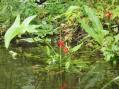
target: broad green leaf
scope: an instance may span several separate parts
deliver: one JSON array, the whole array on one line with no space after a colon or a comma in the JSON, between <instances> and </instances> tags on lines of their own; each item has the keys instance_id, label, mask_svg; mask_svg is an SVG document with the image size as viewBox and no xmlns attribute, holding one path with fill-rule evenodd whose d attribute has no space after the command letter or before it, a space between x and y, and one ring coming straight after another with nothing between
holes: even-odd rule
<instances>
[{"instance_id":1,"label":"broad green leaf","mask_svg":"<svg viewBox=\"0 0 119 89\"><path fill-rule=\"evenodd\" d=\"M5 34L4 38L5 42L5 47L8 48L11 41L14 37L20 33L19 29L20 23L20 16L18 15L15 20L15 21L11 27L9 28Z\"/></svg>"},{"instance_id":2,"label":"broad green leaf","mask_svg":"<svg viewBox=\"0 0 119 89\"><path fill-rule=\"evenodd\" d=\"M26 26L28 26L31 21L37 16L35 15L31 16L30 16L25 19L22 24Z\"/></svg>"},{"instance_id":3,"label":"broad green leaf","mask_svg":"<svg viewBox=\"0 0 119 89\"><path fill-rule=\"evenodd\" d=\"M82 20L81 24L83 28L88 34L94 38L94 40L98 42L99 43L103 42L102 41L102 39L99 39L98 35L93 28L92 28L87 24L86 24L85 20Z\"/></svg>"},{"instance_id":4,"label":"broad green leaf","mask_svg":"<svg viewBox=\"0 0 119 89\"><path fill-rule=\"evenodd\" d=\"M101 23L93 10L87 6L84 6L84 9L87 15L88 15L89 21L86 21L86 19L82 19L80 22L82 27L89 35L93 37L95 41L97 41L101 46L104 39L105 34L103 28L102 24ZM92 23L91 25L89 24Z\"/></svg>"},{"instance_id":5,"label":"broad green leaf","mask_svg":"<svg viewBox=\"0 0 119 89\"><path fill-rule=\"evenodd\" d=\"M37 30L34 30L40 26L38 25L29 25L29 24L33 18L34 19L36 16L37 15L31 16L29 17L24 20L22 24L20 24L20 16L18 15L13 25L9 28L5 34L4 38L5 40L5 47L8 48L11 41L15 36L20 35L25 33L26 31L30 33L37 32Z\"/></svg>"},{"instance_id":6,"label":"broad green leaf","mask_svg":"<svg viewBox=\"0 0 119 89\"><path fill-rule=\"evenodd\" d=\"M87 14L89 18L92 22L94 27L96 28L98 28L94 31L99 32L102 30L103 30L102 24L101 23L93 10L87 6L84 6L85 11ZM99 31L97 31L97 30L98 30Z\"/></svg>"}]
</instances>

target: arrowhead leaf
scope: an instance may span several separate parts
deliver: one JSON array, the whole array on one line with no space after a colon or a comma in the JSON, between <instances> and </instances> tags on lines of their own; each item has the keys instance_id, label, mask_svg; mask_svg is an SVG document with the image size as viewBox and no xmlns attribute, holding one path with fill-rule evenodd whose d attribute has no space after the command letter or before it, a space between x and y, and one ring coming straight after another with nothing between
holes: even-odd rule
<instances>
[{"instance_id":1,"label":"arrowhead leaf","mask_svg":"<svg viewBox=\"0 0 119 89\"><path fill-rule=\"evenodd\" d=\"M5 47L8 48L11 41L19 32L20 19L20 15L18 15L15 20L15 21L11 27L9 28L5 34L4 38L5 40Z\"/></svg>"},{"instance_id":2,"label":"arrowhead leaf","mask_svg":"<svg viewBox=\"0 0 119 89\"><path fill-rule=\"evenodd\" d=\"M22 24L26 26L30 25L28 24L38 15L32 15L34 16L30 16L25 19Z\"/></svg>"}]
</instances>

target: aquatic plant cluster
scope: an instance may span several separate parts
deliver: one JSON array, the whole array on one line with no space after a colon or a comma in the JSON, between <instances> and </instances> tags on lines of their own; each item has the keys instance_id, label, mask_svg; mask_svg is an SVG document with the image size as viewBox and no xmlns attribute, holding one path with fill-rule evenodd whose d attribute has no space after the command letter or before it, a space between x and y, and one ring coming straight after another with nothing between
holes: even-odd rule
<instances>
[{"instance_id":1,"label":"aquatic plant cluster","mask_svg":"<svg viewBox=\"0 0 119 89\"><path fill-rule=\"evenodd\" d=\"M31 76L35 79L31 79L28 81L33 81L33 83L24 84L20 86L23 89L119 89L118 79L119 80L118 70L114 69L118 69L119 61L119 1L117 0L74 0L41 0L37 1L31 0L1 0L0 3L0 36L1 36L0 40L0 44L3 45L12 57L13 61L15 61L22 58L26 60L30 65L33 75ZM53 86L52 83L48 84L50 80L57 82ZM22 89L20 88L15 88L14 84L12 84L14 87L9 89ZM47 86L42 85L45 83ZM39 82L44 80L45 82Z\"/></svg>"}]
</instances>

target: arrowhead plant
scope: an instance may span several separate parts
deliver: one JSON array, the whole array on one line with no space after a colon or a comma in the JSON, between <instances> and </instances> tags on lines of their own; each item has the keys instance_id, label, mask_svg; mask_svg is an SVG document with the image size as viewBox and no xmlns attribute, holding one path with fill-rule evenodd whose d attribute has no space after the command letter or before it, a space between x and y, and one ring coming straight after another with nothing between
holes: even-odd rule
<instances>
[{"instance_id":1,"label":"arrowhead plant","mask_svg":"<svg viewBox=\"0 0 119 89\"><path fill-rule=\"evenodd\" d=\"M36 28L40 27L38 26L40 25L30 25L30 22L37 16L35 15L27 17L20 25L20 15L18 15L15 20L11 27L9 28L5 34L4 38L5 42L5 47L8 48L10 43L12 39L19 35L21 35L27 32L32 33L37 32Z\"/></svg>"}]
</instances>

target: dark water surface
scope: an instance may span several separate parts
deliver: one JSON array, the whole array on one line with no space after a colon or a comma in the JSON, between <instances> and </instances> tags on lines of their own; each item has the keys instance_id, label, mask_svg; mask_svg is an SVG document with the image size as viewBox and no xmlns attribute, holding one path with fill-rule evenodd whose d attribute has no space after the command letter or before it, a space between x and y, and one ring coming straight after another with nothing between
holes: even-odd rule
<instances>
[{"instance_id":1,"label":"dark water surface","mask_svg":"<svg viewBox=\"0 0 119 89\"><path fill-rule=\"evenodd\" d=\"M24 58L14 59L12 57L9 53L9 51L4 48L5 47L0 46L0 89L22 89L22 87L26 85L30 85L33 79L33 75L31 71L30 63L27 63L26 59L25 61Z\"/></svg>"},{"instance_id":2,"label":"dark water surface","mask_svg":"<svg viewBox=\"0 0 119 89\"><path fill-rule=\"evenodd\" d=\"M48 74L45 72L39 72L39 74L35 74L33 68L34 65L38 65L34 62L36 61L30 61L28 60L38 59L35 57L28 57L31 54L20 54L21 56L16 59L13 58L10 54L8 50L7 50L2 46L0 46L0 89L100 89L107 83L112 79L119 75L119 73L117 70L113 70L110 65L104 63L98 64L97 62L96 66L90 67L89 70L84 71L86 70L79 72L81 73L70 73L72 72L66 73L51 73L50 70ZM119 89L118 84L114 83L108 88L105 89ZM34 49L32 49L27 49L27 52L25 53L31 52L29 51ZM92 58L92 60L97 60L96 58ZM42 65L43 64L44 65L42 61L40 61ZM34 53L39 53L35 51ZM23 55L27 55L27 57L26 57ZM41 69L42 71L42 67L41 65ZM41 58L43 58L42 55ZM15 50L14 48L13 50Z\"/></svg>"}]
</instances>

